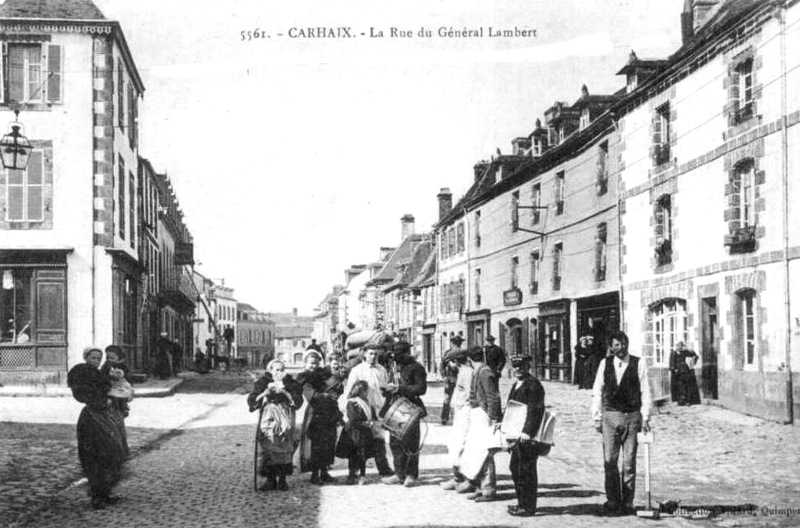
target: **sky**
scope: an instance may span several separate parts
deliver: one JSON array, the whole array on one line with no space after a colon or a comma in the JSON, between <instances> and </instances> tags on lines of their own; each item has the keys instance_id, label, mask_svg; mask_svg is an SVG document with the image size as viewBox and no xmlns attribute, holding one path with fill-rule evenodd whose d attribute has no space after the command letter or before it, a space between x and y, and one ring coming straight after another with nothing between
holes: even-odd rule
<instances>
[{"instance_id":1,"label":"sky","mask_svg":"<svg viewBox=\"0 0 800 528\"><path fill-rule=\"evenodd\" d=\"M309 316L334 285L343 283L346 267L377 261L380 247L400 244L402 215L414 215L417 233L430 232L438 214L437 193L446 186L458 201L473 180L473 165L497 152L510 153L512 138L529 135L535 123L555 101L575 102L584 83L592 94L611 94L624 86L624 77L614 75L627 61L631 49L641 58L664 58L679 47L682 0L495 0L294 0L290 2L251 0L93 0L107 18L119 21L146 87L140 113L140 153L171 178L195 245L196 270L235 289L236 298L266 312L298 311ZM351 38L291 38L317 28L350 28ZM439 36L439 30L483 29L484 37L462 38ZM500 29L536 31L536 36L489 37Z\"/></svg>"}]
</instances>

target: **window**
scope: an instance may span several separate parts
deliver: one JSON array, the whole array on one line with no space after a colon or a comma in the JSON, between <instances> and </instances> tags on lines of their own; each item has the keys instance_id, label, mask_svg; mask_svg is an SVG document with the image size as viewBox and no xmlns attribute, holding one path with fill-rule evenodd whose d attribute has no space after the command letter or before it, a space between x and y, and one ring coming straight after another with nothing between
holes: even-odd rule
<instances>
[{"instance_id":1,"label":"window","mask_svg":"<svg viewBox=\"0 0 800 528\"><path fill-rule=\"evenodd\" d=\"M688 341L686 304L684 300L671 298L654 305L651 309L651 315L653 319L653 325L654 337L653 341L654 351L654 364L659 365L668 365L671 352L679 341Z\"/></svg>"},{"instance_id":2,"label":"window","mask_svg":"<svg viewBox=\"0 0 800 528\"><path fill-rule=\"evenodd\" d=\"M136 196L135 191L135 178L133 173L129 173L129 222L131 232L130 237L130 244L131 248L135 248L136 229L135 214L136 205L134 198Z\"/></svg>"},{"instance_id":3,"label":"window","mask_svg":"<svg viewBox=\"0 0 800 528\"><path fill-rule=\"evenodd\" d=\"M475 239L475 243L476 247L480 247L481 243L481 212L476 210L474 217Z\"/></svg>"},{"instance_id":4,"label":"window","mask_svg":"<svg viewBox=\"0 0 800 528\"><path fill-rule=\"evenodd\" d=\"M2 94L4 102L53 103L60 103L62 99L62 50L61 46L32 43L7 43L3 72L6 82Z\"/></svg>"},{"instance_id":5,"label":"window","mask_svg":"<svg viewBox=\"0 0 800 528\"><path fill-rule=\"evenodd\" d=\"M752 117L754 113L753 74L753 60L750 58L740 63L736 68L738 95L736 99L736 107L735 122L740 123Z\"/></svg>"},{"instance_id":6,"label":"window","mask_svg":"<svg viewBox=\"0 0 800 528\"><path fill-rule=\"evenodd\" d=\"M535 183L532 188L532 207L533 205L532 214L532 224L535 225L539 223L541 214L541 209L537 208L541 206L541 183Z\"/></svg>"},{"instance_id":7,"label":"window","mask_svg":"<svg viewBox=\"0 0 800 528\"><path fill-rule=\"evenodd\" d=\"M559 242L554 245L553 252L553 267L552 288L555 292L561 290L562 276L563 243Z\"/></svg>"},{"instance_id":8,"label":"window","mask_svg":"<svg viewBox=\"0 0 800 528\"><path fill-rule=\"evenodd\" d=\"M755 187L754 167L752 159L741 163L737 166L733 183L735 196L738 198L733 203L738 202L737 208L740 227L744 228L755 225L754 191Z\"/></svg>"},{"instance_id":9,"label":"window","mask_svg":"<svg viewBox=\"0 0 800 528\"><path fill-rule=\"evenodd\" d=\"M10 222L32 222L44 220L44 159L43 152L39 150L34 150L31 155L26 170L15 170L7 169L6 174L7 179L6 192L6 220Z\"/></svg>"},{"instance_id":10,"label":"window","mask_svg":"<svg viewBox=\"0 0 800 528\"><path fill-rule=\"evenodd\" d=\"M465 236L464 227L464 223L460 222L456 227L456 253L461 253L464 249L464 234Z\"/></svg>"},{"instance_id":11,"label":"window","mask_svg":"<svg viewBox=\"0 0 800 528\"><path fill-rule=\"evenodd\" d=\"M512 232L518 231L519 225L519 191L512 192L511 201L511 224Z\"/></svg>"},{"instance_id":12,"label":"window","mask_svg":"<svg viewBox=\"0 0 800 528\"><path fill-rule=\"evenodd\" d=\"M482 301L481 296L481 269L477 268L474 273L474 280L475 302L476 306L480 306Z\"/></svg>"},{"instance_id":13,"label":"window","mask_svg":"<svg viewBox=\"0 0 800 528\"><path fill-rule=\"evenodd\" d=\"M128 87L128 128L127 133L129 140L130 149L135 149L138 143L138 130L137 126L138 114L138 99L134 87L129 84Z\"/></svg>"},{"instance_id":14,"label":"window","mask_svg":"<svg viewBox=\"0 0 800 528\"><path fill-rule=\"evenodd\" d=\"M671 114L669 102L657 107L653 122L653 161L655 166L659 166L670 161L670 145L671 129L670 122Z\"/></svg>"},{"instance_id":15,"label":"window","mask_svg":"<svg viewBox=\"0 0 800 528\"><path fill-rule=\"evenodd\" d=\"M582 110L580 115L579 122L579 128L582 130L586 128L590 123L590 111L588 107L587 107Z\"/></svg>"},{"instance_id":16,"label":"window","mask_svg":"<svg viewBox=\"0 0 800 528\"><path fill-rule=\"evenodd\" d=\"M741 313L742 315L741 324L742 345L744 353L745 366L755 366L756 349L755 330L755 319L754 302L755 292L752 290L746 290L737 294L741 305Z\"/></svg>"},{"instance_id":17,"label":"window","mask_svg":"<svg viewBox=\"0 0 800 528\"><path fill-rule=\"evenodd\" d=\"M560 171L556 174L555 187L555 208L556 206L555 214L559 215L563 214L564 210L565 190L565 171Z\"/></svg>"},{"instance_id":18,"label":"window","mask_svg":"<svg viewBox=\"0 0 800 528\"><path fill-rule=\"evenodd\" d=\"M125 174L125 163L121 156L118 156L118 184L117 188L118 192L118 209L119 213L118 217L119 221L119 235L121 239L125 239L126 224L125 219L126 215L125 200L125 191L126 187Z\"/></svg>"},{"instance_id":19,"label":"window","mask_svg":"<svg viewBox=\"0 0 800 528\"><path fill-rule=\"evenodd\" d=\"M607 264L607 224L601 223L597 228L595 240L595 281L599 282L606 280Z\"/></svg>"},{"instance_id":20,"label":"window","mask_svg":"<svg viewBox=\"0 0 800 528\"><path fill-rule=\"evenodd\" d=\"M47 268L41 269L27 264L21 267L10 266L0 267L0 275L2 282L0 289L0 345L36 345L40 340L48 344L63 344L66 339L66 270ZM14 361L15 355L5 357ZM24 360L21 356L16 356L16 360ZM20 363L13 366L29 366Z\"/></svg>"},{"instance_id":21,"label":"window","mask_svg":"<svg viewBox=\"0 0 800 528\"><path fill-rule=\"evenodd\" d=\"M537 250L530 254L530 277L529 290L532 295L536 295L538 292L538 288L539 282L538 282L540 262L540 252Z\"/></svg>"},{"instance_id":22,"label":"window","mask_svg":"<svg viewBox=\"0 0 800 528\"><path fill-rule=\"evenodd\" d=\"M455 247L456 243L455 236L455 230L451 227L448 231L448 257L451 257L455 255Z\"/></svg>"},{"instance_id":23,"label":"window","mask_svg":"<svg viewBox=\"0 0 800 528\"><path fill-rule=\"evenodd\" d=\"M597 195L603 195L607 193L608 189L608 181L609 177L608 170L608 141L604 141L599 145L597 165Z\"/></svg>"},{"instance_id":24,"label":"window","mask_svg":"<svg viewBox=\"0 0 800 528\"><path fill-rule=\"evenodd\" d=\"M657 200L655 207L655 249L657 265L664 265L672 262L672 255L673 251L672 242L672 228L673 220L672 216L671 195L664 195Z\"/></svg>"},{"instance_id":25,"label":"window","mask_svg":"<svg viewBox=\"0 0 800 528\"><path fill-rule=\"evenodd\" d=\"M725 217L728 222L729 234L725 236L725 245L730 247L731 253L744 253L754 251L756 247L756 228L757 218L755 213L756 177L754 161L750 159L746 159L737 164L731 173L731 186L725 190L728 195L728 208L725 213Z\"/></svg>"},{"instance_id":26,"label":"window","mask_svg":"<svg viewBox=\"0 0 800 528\"><path fill-rule=\"evenodd\" d=\"M515 256L516 257L512 257L511 266L511 289L517 289L518 285L518 276L519 258Z\"/></svg>"}]
</instances>

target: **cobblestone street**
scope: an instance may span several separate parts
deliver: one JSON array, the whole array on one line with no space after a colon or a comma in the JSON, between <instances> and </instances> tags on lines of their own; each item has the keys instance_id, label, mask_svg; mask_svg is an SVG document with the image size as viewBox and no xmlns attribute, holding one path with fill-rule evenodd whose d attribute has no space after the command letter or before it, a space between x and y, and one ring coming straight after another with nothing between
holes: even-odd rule
<instances>
[{"instance_id":1,"label":"cobblestone street","mask_svg":"<svg viewBox=\"0 0 800 528\"><path fill-rule=\"evenodd\" d=\"M548 405L560 415L556 448L539 463L540 485L539 516L534 520L509 517L504 510L515 501L505 453L497 456L500 501L478 505L451 492L442 491L437 484L446 477L445 441L450 428L431 423L422 457L422 486L412 489L381 485L372 469L368 469L369 486L310 485L307 474L291 476L289 492L252 492L252 444L255 416L247 412L242 389L222 394L182 393L164 399L136 400L129 422L129 436L136 453L118 490L124 501L104 511L90 510L85 484L69 485L81 477L75 450L74 423L81 406L67 398L0 398L0 410L5 421L0 434L3 520L12 526L62 526L83 528L97 526L254 526L264 524L311 527L366 526L590 526L798 526L799 517L719 517L711 521L668 518L660 521L597 517L603 500L601 440L588 419L589 393L570 386L546 383ZM797 508L796 490L800 488L797 472L800 440L797 428L760 421L710 406L679 407L667 405L652 420L657 442L653 449L653 493L655 501L678 500L683 506L756 504L759 508ZM48 418L49 423L28 423L8 409L22 404ZM442 388L433 384L426 398L431 417L437 417ZM640 451L637 505L645 505L642 455ZM338 461L333 475L341 477L346 473L344 461ZM507 393L510 380L503 380L503 393Z\"/></svg>"}]
</instances>

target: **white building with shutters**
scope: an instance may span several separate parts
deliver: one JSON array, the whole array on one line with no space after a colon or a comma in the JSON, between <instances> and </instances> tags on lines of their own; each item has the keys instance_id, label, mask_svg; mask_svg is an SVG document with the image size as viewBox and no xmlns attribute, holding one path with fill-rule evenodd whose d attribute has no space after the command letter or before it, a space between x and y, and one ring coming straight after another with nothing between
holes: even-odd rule
<instances>
[{"instance_id":1,"label":"white building with shutters","mask_svg":"<svg viewBox=\"0 0 800 528\"><path fill-rule=\"evenodd\" d=\"M137 316L139 310L142 270L138 257L138 146L137 125L138 103L144 87L119 24L106 18L90 0L54 1L6 0L0 7L0 41L2 48L0 95L0 123L14 121L14 108L20 108L19 120L35 149L25 171L0 170L0 384L9 385L37 382L64 384L68 369L81 361L84 346L118 344L130 351L140 346Z\"/></svg>"}]
</instances>

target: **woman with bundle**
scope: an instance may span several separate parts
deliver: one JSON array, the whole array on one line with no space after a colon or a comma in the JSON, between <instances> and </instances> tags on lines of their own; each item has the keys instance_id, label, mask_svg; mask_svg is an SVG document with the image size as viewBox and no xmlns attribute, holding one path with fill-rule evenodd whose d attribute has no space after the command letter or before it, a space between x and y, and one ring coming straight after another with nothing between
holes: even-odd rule
<instances>
[{"instance_id":1,"label":"woman with bundle","mask_svg":"<svg viewBox=\"0 0 800 528\"><path fill-rule=\"evenodd\" d=\"M260 472L263 476L267 477L267 481L262 489L278 489L282 491L288 490L286 478L292 471L292 459L295 446L294 435L295 411L302 402L301 389L291 376L285 373L285 365L280 360L271 360L263 376L255 382L253 390L247 398L250 412L263 407L260 438L263 448Z\"/></svg>"}]
</instances>

